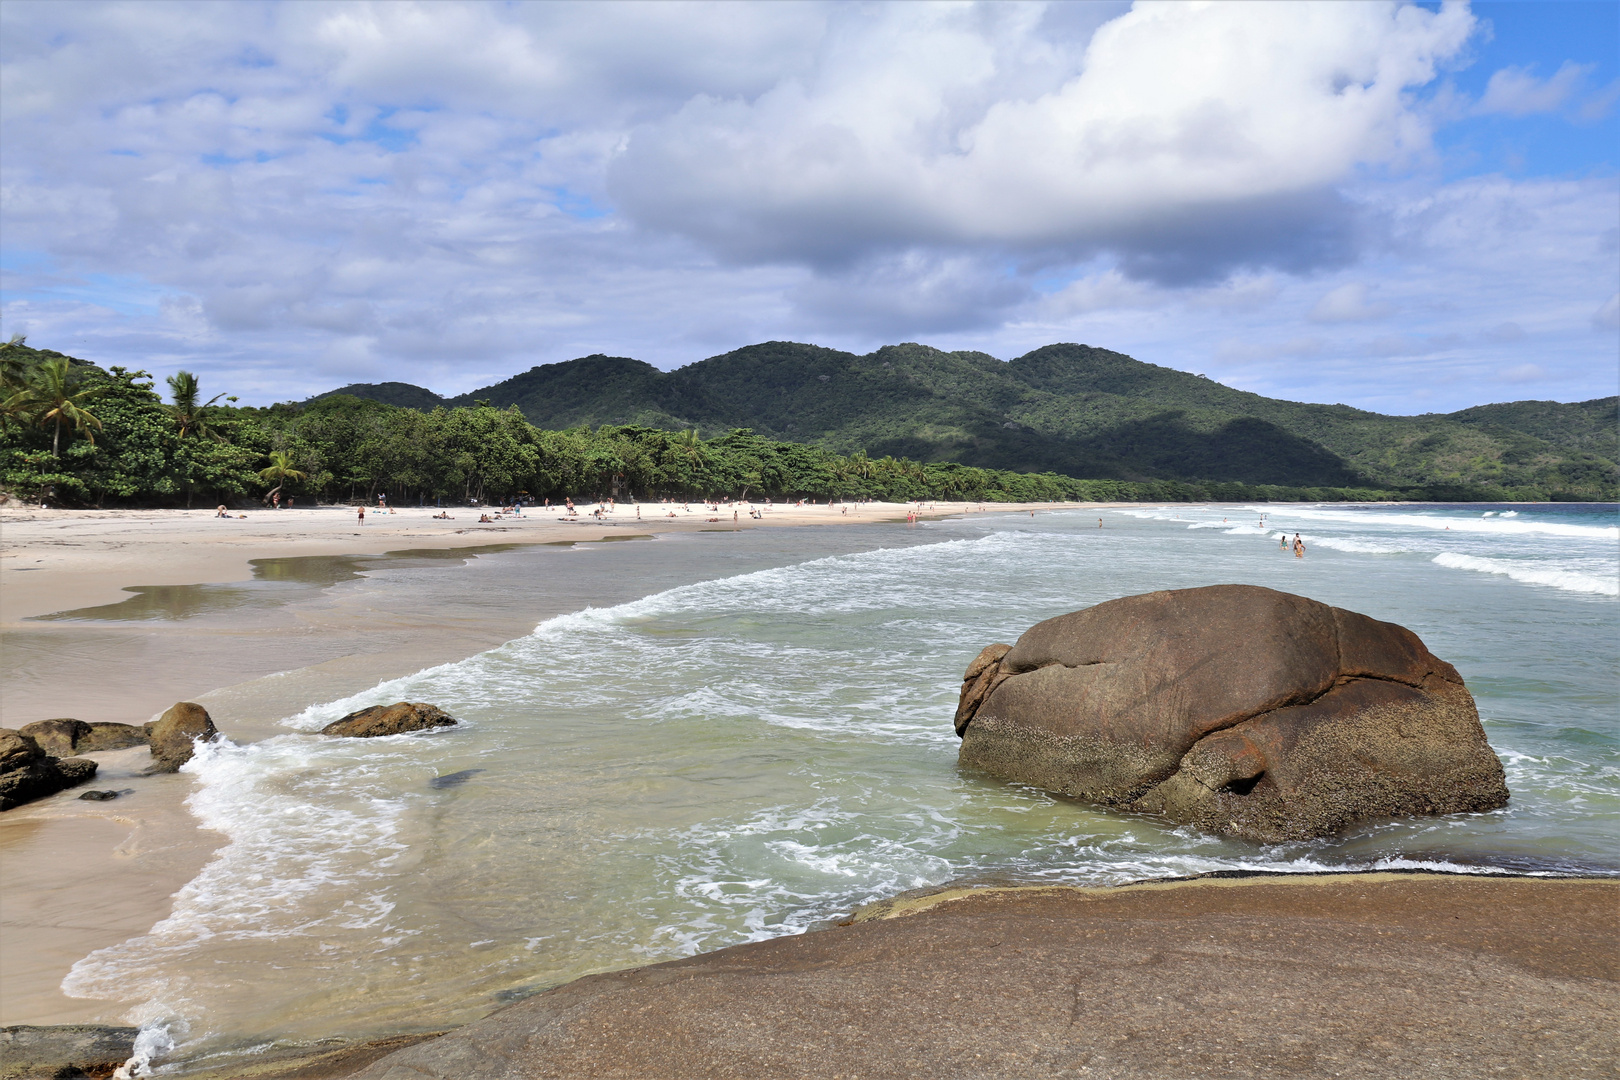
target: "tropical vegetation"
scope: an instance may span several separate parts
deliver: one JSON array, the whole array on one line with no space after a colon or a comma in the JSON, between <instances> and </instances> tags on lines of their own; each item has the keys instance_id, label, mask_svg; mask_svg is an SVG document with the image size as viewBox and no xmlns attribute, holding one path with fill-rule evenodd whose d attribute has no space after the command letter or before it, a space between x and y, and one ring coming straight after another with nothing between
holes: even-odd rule
<instances>
[{"instance_id":1,"label":"tropical vegetation","mask_svg":"<svg viewBox=\"0 0 1620 1080\"><path fill-rule=\"evenodd\" d=\"M402 383L347 387L342 392L426 410L487 400L497 406L516 405L532 423L547 428L624 423L673 430L697 428L710 438L745 425L766 438L813 444L843 455L855 452L994 469L1125 480L1382 489L1437 499L1614 499L1620 477L1620 424L1615 397L1570 404L1547 401L1480 406L1454 413L1389 416L1344 406L1277 400L1088 345L1054 343L1006 362L978 352L947 352L915 344L888 346L863 356L794 342L766 342L664 372L630 358L597 356L544 365L455 399Z\"/></svg>"},{"instance_id":2,"label":"tropical vegetation","mask_svg":"<svg viewBox=\"0 0 1620 1080\"><path fill-rule=\"evenodd\" d=\"M1358 471L1326 472L1344 483L1258 483L1192 474L1075 477L1054 470L1002 469L953 460L926 460L817 441L776 439L742 425L708 433L693 424L628 422L537 427L517 404L480 399L415 408L343 393L262 408L240 406L224 393L206 397L197 377L184 371L169 378L166 401L147 372L94 365L18 341L0 347L5 427L0 433L0 488L17 496L74 505L189 505L294 498L301 502L372 502L381 494L392 504L485 503L546 499L772 498L1013 501L1364 500L1395 498L1613 497L1612 467L1584 488L1548 492L1438 483L1430 487L1371 484ZM1528 409L1520 420L1557 435L1558 418L1544 409ZM1590 456L1602 462L1603 435L1586 431Z\"/></svg>"}]
</instances>

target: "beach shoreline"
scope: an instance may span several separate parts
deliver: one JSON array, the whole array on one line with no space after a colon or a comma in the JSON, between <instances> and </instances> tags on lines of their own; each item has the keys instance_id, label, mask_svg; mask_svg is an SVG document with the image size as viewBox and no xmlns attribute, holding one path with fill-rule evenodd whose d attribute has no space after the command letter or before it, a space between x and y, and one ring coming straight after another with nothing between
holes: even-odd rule
<instances>
[{"instance_id":1,"label":"beach shoreline","mask_svg":"<svg viewBox=\"0 0 1620 1080\"><path fill-rule=\"evenodd\" d=\"M670 504L623 505L604 520L560 521L540 508L481 525L478 511L458 510L451 521L433 519L436 507L370 511L360 527L352 506L250 511L247 518L217 519L214 510L48 510L0 506L0 629L12 658L0 704L0 726L15 728L52 716L140 724L177 700L198 700L232 741L245 744L285 732L275 722L310 705L347 696L391 678L464 658L529 632L542 619L577 609L579 599L521 611L487 608L447 626L430 605L412 605L407 587L384 586L390 605L332 605L322 587L270 617L249 607L222 621L177 622L39 621L41 615L126 603L139 587L176 588L255 581L256 562L438 553L470 563L484 553L541 545L574 545L779 527L863 525L978 515L980 503L773 506L759 520ZM102 767L91 788L140 791L140 798L85 803L71 790L0 815L0 930L0 1025L112 1022L128 1004L67 997L59 984L78 958L141 933L168 915L172 895L197 874L225 839L202 828L183 805L194 787L188 775L142 778L145 750L90 754ZM1116 504L982 504L987 516L1109 507ZM638 598L645 589L628 580L589 602L598 607ZM59 684L63 662L97 675ZM277 666L282 654L317 662Z\"/></svg>"}]
</instances>

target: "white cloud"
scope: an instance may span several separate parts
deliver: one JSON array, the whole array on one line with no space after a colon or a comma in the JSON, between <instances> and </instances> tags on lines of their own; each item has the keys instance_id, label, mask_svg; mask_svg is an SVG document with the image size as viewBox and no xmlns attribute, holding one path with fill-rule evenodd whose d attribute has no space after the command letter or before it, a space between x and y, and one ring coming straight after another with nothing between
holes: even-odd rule
<instances>
[{"instance_id":1,"label":"white cloud","mask_svg":"<svg viewBox=\"0 0 1620 1080\"><path fill-rule=\"evenodd\" d=\"M1100 311L1114 311L1126 309L1145 309L1163 306L1168 298L1165 290L1128 277L1115 267L1077 279L1045 298L1040 305L1043 314L1049 318L1058 318Z\"/></svg>"},{"instance_id":2,"label":"white cloud","mask_svg":"<svg viewBox=\"0 0 1620 1080\"><path fill-rule=\"evenodd\" d=\"M1360 282L1350 282L1328 292L1314 305L1308 316L1312 321L1326 323L1373 321L1387 317L1393 309L1387 304L1368 303L1368 286Z\"/></svg>"},{"instance_id":3,"label":"white cloud","mask_svg":"<svg viewBox=\"0 0 1620 1080\"><path fill-rule=\"evenodd\" d=\"M1439 12L1385 3L1264 5L1259 4L1141 4L1096 30L1077 73L1054 67L1040 92L1007 97L1005 72L1020 65L1029 33L1011 8L999 33L980 33L981 9L905 5L878 8L805 78L785 80L757 98L695 96L673 117L635 127L607 174L611 192L637 221L693 237L731 259L839 262L875 248L947 244L1008 245L1017 248L1120 249L1137 254L1136 272L1167 280L1218 279L1229 266L1333 258L1342 242L1344 206L1328 190L1359 166L1392 161L1428 147L1427 124L1405 93L1432 80L1436 63L1459 52L1475 24L1465 5L1448 4ZM1311 229L1323 232L1324 252L1301 251Z\"/></svg>"},{"instance_id":4,"label":"white cloud","mask_svg":"<svg viewBox=\"0 0 1620 1080\"><path fill-rule=\"evenodd\" d=\"M1566 61L1554 74L1545 80L1537 79L1530 69L1510 66L1497 70L1491 77L1476 110L1483 114L1501 114L1520 117L1540 113L1550 113L1559 110L1580 87L1596 65Z\"/></svg>"}]
</instances>

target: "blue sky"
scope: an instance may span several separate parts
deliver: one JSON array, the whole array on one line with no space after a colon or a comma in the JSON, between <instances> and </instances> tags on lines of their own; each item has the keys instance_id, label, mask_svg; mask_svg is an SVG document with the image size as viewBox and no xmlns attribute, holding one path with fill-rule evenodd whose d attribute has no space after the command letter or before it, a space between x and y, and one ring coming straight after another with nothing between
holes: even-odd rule
<instances>
[{"instance_id":1,"label":"blue sky","mask_svg":"<svg viewBox=\"0 0 1620 1080\"><path fill-rule=\"evenodd\" d=\"M206 388L259 403L299 398L352 381L401 380L459 393L536 365L603 351L671 368L759 340L790 339L861 351L904 340L1011 357L1052 341L1084 341L1274 396L1410 413L1529 398L1577 400L1615 393L1620 379L1620 3L820 4L39 3L9 0L0 10L0 332L108 364L199 372Z\"/></svg>"}]
</instances>

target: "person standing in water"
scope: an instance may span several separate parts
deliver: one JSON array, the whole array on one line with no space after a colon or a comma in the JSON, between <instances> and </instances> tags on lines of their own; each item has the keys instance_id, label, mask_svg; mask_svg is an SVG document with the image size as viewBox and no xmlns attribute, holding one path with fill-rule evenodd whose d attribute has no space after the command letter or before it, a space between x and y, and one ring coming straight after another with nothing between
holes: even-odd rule
<instances>
[{"instance_id":1,"label":"person standing in water","mask_svg":"<svg viewBox=\"0 0 1620 1080\"><path fill-rule=\"evenodd\" d=\"M1294 540L1293 549L1295 557L1302 559L1305 551L1305 546L1300 536L1296 533Z\"/></svg>"}]
</instances>

